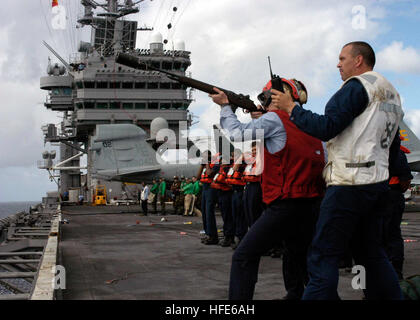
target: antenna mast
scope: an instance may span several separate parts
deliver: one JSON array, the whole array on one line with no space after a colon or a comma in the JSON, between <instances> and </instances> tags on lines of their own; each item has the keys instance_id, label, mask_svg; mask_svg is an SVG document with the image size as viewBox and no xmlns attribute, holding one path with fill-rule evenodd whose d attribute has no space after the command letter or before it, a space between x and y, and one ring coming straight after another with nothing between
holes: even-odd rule
<instances>
[{"instance_id":1,"label":"antenna mast","mask_svg":"<svg viewBox=\"0 0 420 320\"><path fill-rule=\"evenodd\" d=\"M273 72L272 74L272 70L270 56L268 56L268 60L270 73L271 79L275 78L274 77Z\"/></svg>"}]
</instances>

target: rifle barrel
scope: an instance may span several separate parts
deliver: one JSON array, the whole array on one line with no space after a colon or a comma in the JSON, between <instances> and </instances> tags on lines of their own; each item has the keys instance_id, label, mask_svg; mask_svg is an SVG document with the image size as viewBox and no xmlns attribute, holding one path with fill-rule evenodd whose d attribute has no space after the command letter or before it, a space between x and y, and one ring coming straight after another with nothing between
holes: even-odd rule
<instances>
[{"instance_id":1,"label":"rifle barrel","mask_svg":"<svg viewBox=\"0 0 420 320\"><path fill-rule=\"evenodd\" d=\"M230 104L240 107L249 111L262 111L256 107L252 100L245 96L240 94L237 94L231 91L188 77L183 76L178 74L150 66L149 64L140 61L138 57L129 54L123 53L118 53L115 61L120 64L136 69L143 69L147 68L167 75L167 77L171 79L179 82L187 86L212 94L216 93L214 90L215 87L224 92L227 96Z\"/></svg>"}]
</instances>

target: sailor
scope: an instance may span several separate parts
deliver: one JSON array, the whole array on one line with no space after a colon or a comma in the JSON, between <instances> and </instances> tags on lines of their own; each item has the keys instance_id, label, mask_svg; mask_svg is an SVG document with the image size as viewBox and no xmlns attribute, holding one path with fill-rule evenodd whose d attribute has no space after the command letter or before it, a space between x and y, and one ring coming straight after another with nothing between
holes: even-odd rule
<instances>
[{"instance_id":1,"label":"sailor","mask_svg":"<svg viewBox=\"0 0 420 320\"><path fill-rule=\"evenodd\" d=\"M234 226L235 228L232 212L232 186L227 183L226 180L228 171L232 165L221 163L219 171L214 177L210 187L217 190L218 198L218 205L221 212L222 217L223 221L223 230L224 238L220 245L223 247L227 247L234 244L235 231Z\"/></svg>"},{"instance_id":2,"label":"sailor","mask_svg":"<svg viewBox=\"0 0 420 320\"><path fill-rule=\"evenodd\" d=\"M193 192L194 186L192 183L190 178L187 178L184 187L180 190L183 192L184 196L184 216L188 216L191 215L192 209L191 207L193 198Z\"/></svg>"},{"instance_id":3,"label":"sailor","mask_svg":"<svg viewBox=\"0 0 420 320\"><path fill-rule=\"evenodd\" d=\"M234 240L231 244L232 249L236 249L236 248L245 235L248 229L247 220L245 214L243 203L243 199L244 187L246 183L242 179L245 166L243 160L243 155L241 150L235 149L233 153L233 163L229 170L227 174L226 181L232 188L232 213L235 235L239 241L236 244Z\"/></svg>"},{"instance_id":4,"label":"sailor","mask_svg":"<svg viewBox=\"0 0 420 320\"><path fill-rule=\"evenodd\" d=\"M141 204L141 198L142 186L139 186L141 187L137 189L137 202L140 206Z\"/></svg>"},{"instance_id":5,"label":"sailor","mask_svg":"<svg viewBox=\"0 0 420 320\"><path fill-rule=\"evenodd\" d=\"M328 187L322 203L315 234L308 259L309 282L302 299L314 300L321 299L338 299L338 265L340 257L344 254L352 236L358 230L361 244L356 250L355 263L364 267L366 272L366 295L368 299L401 299L402 295L397 275L387 257L383 247L383 213L387 204L389 168L388 162L397 157L400 141L396 132L403 115L399 94L388 80L373 70L376 55L370 45L364 42L352 42L345 45L340 52L338 65L343 83L341 87L328 102L325 108L325 115L317 115L295 103L289 96L273 89L272 103L289 115L291 121L300 129L312 136L327 142L328 158L323 174Z\"/></svg>"},{"instance_id":6,"label":"sailor","mask_svg":"<svg viewBox=\"0 0 420 320\"><path fill-rule=\"evenodd\" d=\"M257 148L260 148L256 141L253 141L251 147L251 156L244 154L246 166L244 170L242 179L246 185L244 191L244 198L243 196L245 216L247 223L249 229L260 216L263 211L262 193L261 184L261 174L262 172L257 169L257 163L256 159L257 153Z\"/></svg>"},{"instance_id":7,"label":"sailor","mask_svg":"<svg viewBox=\"0 0 420 320\"><path fill-rule=\"evenodd\" d=\"M184 210L184 204L185 200L184 193L182 192L180 192L179 200L179 204L178 207L180 210L180 214L183 214ZM185 177L186 176L182 175L180 177L180 190L184 187L186 183Z\"/></svg>"},{"instance_id":8,"label":"sailor","mask_svg":"<svg viewBox=\"0 0 420 320\"><path fill-rule=\"evenodd\" d=\"M179 181L177 176L174 176L173 182L171 186L171 188L173 200L174 214L176 215L178 214L182 214L180 203L181 186L180 181Z\"/></svg>"},{"instance_id":9,"label":"sailor","mask_svg":"<svg viewBox=\"0 0 420 320\"><path fill-rule=\"evenodd\" d=\"M154 179L152 180L153 184L152 187L150 191L151 195L151 200L154 212L153 210L154 215L155 214L157 213L157 200L158 196L159 184L158 184L156 179Z\"/></svg>"},{"instance_id":10,"label":"sailor","mask_svg":"<svg viewBox=\"0 0 420 320\"><path fill-rule=\"evenodd\" d=\"M142 188L140 200L141 200L141 205L144 215L147 216L148 212L148 204L149 190L149 186L144 183L146 182L142 182Z\"/></svg>"},{"instance_id":11,"label":"sailor","mask_svg":"<svg viewBox=\"0 0 420 320\"><path fill-rule=\"evenodd\" d=\"M202 184L202 199L201 208L203 224L203 228L205 232L205 236L202 240L203 243L207 245L214 245L219 243L217 229L215 214L215 202L217 198L217 190L209 186L213 181L213 177L219 170L219 159L218 155L212 158L211 151L208 150L203 153L202 162L198 172L197 177L200 177L200 181Z\"/></svg>"},{"instance_id":12,"label":"sailor","mask_svg":"<svg viewBox=\"0 0 420 320\"><path fill-rule=\"evenodd\" d=\"M197 180L197 177L193 176L192 178L193 188L193 194L192 209L192 213L196 215L201 216L201 211L197 208L201 208L201 186L200 181Z\"/></svg>"},{"instance_id":13,"label":"sailor","mask_svg":"<svg viewBox=\"0 0 420 320\"><path fill-rule=\"evenodd\" d=\"M164 178L162 177L160 180L158 191L160 206L161 204L161 213L162 215L166 215L165 205L166 197L166 182Z\"/></svg>"},{"instance_id":14,"label":"sailor","mask_svg":"<svg viewBox=\"0 0 420 320\"><path fill-rule=\"evenodd\" d=\"M252 299L257 280L260 257L281 240L294 236L308 237L305 248L300 249L304 253L310 242L310 230L314 227L316 219L316 206L324 191L324 186L321 173L325 163L323 146L320 141L300 131L289 119L287 113L279 110L271 103L267 108L269 112L246 124L240 123L232 110L227 97L225 93L215 87L216 94L210 95L215 103L222 106L220 117L221 126L229 131L232 140L245 138L247 130L250 130L252 138L256 138L257 130L263 129L264 135L264 154L262 176L262 185L263 201L267 206L263 213L248 231L233 254L230 278L229 299ZM287 84L283 88L298 102L304 103L306 92L303 85L296 80L281 79ZM266 85L265 90L271 90L271 81Z\"/></svg>"},{"instance_id":15,"label":"sailor","mask_svg":"<svg viewBox=\"0 0 420 320\"><path fill-rule=\"evenodd\" d=\"M78 198L79 202L78 204L81 205L83 205L84 198L83 194L80 194Z\"/></svg>"},{"instance_id":16,"label":"sailor","mask_svg":"<svg viewBox=\"0 0 420 320\"><path fill-rule=\"evenodd\" d=\"M390 163L390 167L394 165L397 167L392 171L394 175L389 180L390 189L388 199L387 214L385 224L385 249L393 267L397 274L399 280L403 280L404 243L401 233L401 223L402 217L405 207L405 199L404 194L410 186L411 181L413 177L410 170L405 153L410 153L410 150L401 145L398 153L398 157L394 163Z\"/></svg>"}]
</instances>

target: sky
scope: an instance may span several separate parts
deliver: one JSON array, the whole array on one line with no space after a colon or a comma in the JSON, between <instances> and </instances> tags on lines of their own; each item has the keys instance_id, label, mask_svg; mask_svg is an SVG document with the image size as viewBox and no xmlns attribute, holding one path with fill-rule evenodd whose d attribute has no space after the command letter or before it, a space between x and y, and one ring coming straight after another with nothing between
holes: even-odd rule
<instances>
[{"instance_id":1,"label":"sky","mask_svg":"<svg viewBox=\"0 0 420 320\"><path fill-rule=\"evenodd\" d=\"M391 81L401 95L406 122L416 134L420 134L420 0L348 0L344 1L328 0L211 0L144 0L140 5L140 13L128 17L143 26L153 27L154 31L138 31L137 36L137 48L148 48L151 34L159 31L169 44L176 39L185 40L186 50L190 51L192 64L189 69L192 77L250 96L257 103L256 97L269 78L267 56L271 57L273 72L285 78L295 78L301 80L308 90L309 99L305 107L322 114L326 103L342 83L337 67L339 53L343 45L351 41L361 40L369 42L376 52L377 62L375 69ZM46 41L67 60L77 49L77 44L79 40L90 41L90 27L75 28L77 17L82 15L82 8L79 0L57 0L65 10L64 29L57 28L57 12L52 13L51 0L2 0L2 9L0 13L0 102L0 202L11 201L39 201L48 191L56 190L56 185L50 180L46 171L37 168L37 161L41 159L41 152L55 148L48 144L44 146L41 126L47 123L60 123L60 113L49 111L43 106L47 93L39 88L39 78L46 75L48 56L54 57L42 44L42 40ZM195 124L192 129L201 133L209 130L213 123L218 123L220 108L211 102L206 93L194 91L194 100L189 109L194 115ZM249 116L237 110L240 121L250 121ZM170 22L173 28L166 28Z\"/></svg>"}]
</instances>

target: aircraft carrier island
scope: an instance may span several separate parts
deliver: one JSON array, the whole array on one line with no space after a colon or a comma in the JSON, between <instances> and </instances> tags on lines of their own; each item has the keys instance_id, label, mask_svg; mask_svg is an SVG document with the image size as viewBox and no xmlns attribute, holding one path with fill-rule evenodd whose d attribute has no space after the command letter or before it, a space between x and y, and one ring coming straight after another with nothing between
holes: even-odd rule
<instances>
[{"instance_id":1,"label":"aircraft carrier island","mask_svg":"<svg viewBox=\"0 0 420 320\"><path fill-rule=\"evenodd\" d=\"M150 184L154 178L192 177L196 175L199 164L177 164L165 163L169 153L163 146L176 150L196 146L192 141L183 142L183 134L192 126L192 114L187 109L193 100L191 90L161 73L150 69L138 70L116 63L115 58L119 52L131 54L152 67L188 76L187 68L191 65L190 54L182 40L171 41L169 51L163 48L167 43L158 32L139 27L137 22L125 18L138 12L142 1L105 0L101 1L81 0L85 14L77 20L79 27L92 27L91 42L80 42L78 51L68 62L47 43L43 43L61 63L49 62L47 74L40 79L40 89L47 91L46 109L61 112L63 119L59 126L48 124L42 127L46 144L59 147L59 155L53 150L45 151L37 166L47 171L51 180L57 183L57 191L49 192L36 207L0 220L0 286L1 300L227 300L228 294L230 269L233 250L219 245L205 245L201 243L203 225L201 216L174 215L173 201L166 202L166 214L162 215L159 203L157 213L144 215L138 200L141 181ZM414 192L408 200L401 227L405 245L404 276L420 274L420 208L418 195ZM261 260L254 298L258 300L277 300L286 295L282 274L282 259L265 255ZM355 275L349 269L341 268L338 292L343 300L362 300L362 290L354 290L351 283ZM136 38L139 30L152 32L149 48L136 49ZM408 156L413 171L418 170L419 159L417 151ZM175 133L175 138L168 142L158 134L163 128ZM223 238L221 212L215 211L220 240ZM410 129L403 124L402 129L411 135ZM408 145L413 150L419 150L413 145Z\"/></svg>"}]
</instances>

